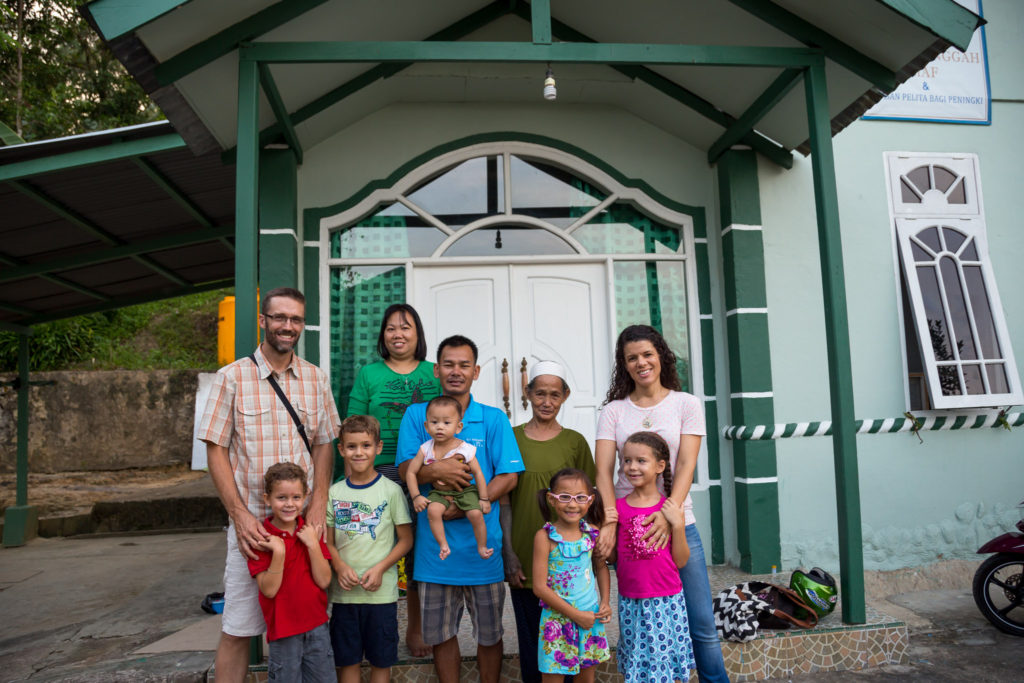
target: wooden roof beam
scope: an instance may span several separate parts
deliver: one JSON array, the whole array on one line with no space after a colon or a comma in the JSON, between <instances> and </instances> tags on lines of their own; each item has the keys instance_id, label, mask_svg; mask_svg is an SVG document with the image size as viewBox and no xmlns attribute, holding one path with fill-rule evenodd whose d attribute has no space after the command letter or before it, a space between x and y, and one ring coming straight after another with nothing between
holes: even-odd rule
<instances>
[{"instance_id":1,"label":"wooden roof beam","mask_svg":"<svg viewBox=\"0 0 1024 683\"><path fill-rule=\"evenodd\" d=\"M760 120L800 81L803 71L798 69L786 69L775 80L726 131L708 150L708 163L713 164L727 150L742 140L744 136L751 132Z\"/></svg>"},{"instance_id":2,"label":"wooden roof beam","mask_svg":"<svg viewBox=\"0 0 1024 683\"><path fill-rule=\"evenodd\" d=\"M897 85L896 73L811 23L768 0L729 0L733 4L806 45L822 49L826 57L868 81L874 86L886 92L892 91Z\"/></svg>"},{"instance_id":3,"label":"wooden roof beam","mask_svg":"<svg viewBox=\"0 0 1024 683\"><path fill-rule=\"evenodd\" d=\"M282 0L228 27L209 38L186 49L157 66L154 73L159 83L165 87L236 49L243 43L254 39L292 20L327 1L325 0Z\"/></svg>"},{"instance_id":4,"label":"wooden roof beam","mask_svg":"<svg viewBox=\"0 0 1024 683\"><path fill-rule=\"evenodd\" d=\"M727 129L735 123L736 119L701 97L645 66L621 66L611 65L612 68L629 77L643 82L684 105L704 117ZM777 165L787 169L793 166L792 152L755 131L750 131L741 137L741 142L747 144ZM554 37L563 40L583 43L596 41L570 26L556 19L552 19ZM522 18L526 18L525 13L520 7L515 12Z\"/></svg>"},{"instance_id":5,"label":"wooden roof beam","mask_svg":"<svg viewBox=\"0 0 1024 683\"><path fill-rule=\"evenodd\" d=\"M268 64L259 64L258 67L261 86L269 102L278 124L288 145L296 159L297 164L302 164L303 158L303 151L287 109L281 97L269 68Z\"/></svg>"}]
</instances>

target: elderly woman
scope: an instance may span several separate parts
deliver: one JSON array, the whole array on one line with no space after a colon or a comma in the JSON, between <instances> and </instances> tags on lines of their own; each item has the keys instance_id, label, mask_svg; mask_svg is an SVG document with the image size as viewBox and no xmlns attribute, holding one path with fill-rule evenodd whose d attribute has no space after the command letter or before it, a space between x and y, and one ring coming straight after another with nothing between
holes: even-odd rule
<instances>
[{"instance_id":1,"label":"elderly woman","mask_svg":"<svg viewBox=\"0 0 1024 683\"><path fill-rule=\"evenodd\" d=\"M627 494L632 488L621 470L622 446L631 433L651 430L662 437L676 456L672 463L673 484L671 491L662 491L671 502L683 509L690 555L688 563L680 572L700 683L728 681L714 620L710 590L704 555L689 493L705 428L703 408L699 398L682 391L676 370L676 358L660 333L648 325L633 325L624 329L617 340L612 381L599 420L596 443L597 485L609 512L596 551L606 557L615 544L616 522L614 500ZM644 537L652 547L664 547L668 541L668 524L661 512L656 512L646 522L650 527ZM620 466L618 481L613 481L617 453Z\"/></svg>"},{"instance_id":2,"label":"elderly woman","mask_svg":"<svg viewBox=\"0 0 1024 683\"><path fill-rule=\"evenodd\" d=\"M562 427L557 420L560 409L570 394L565 368L553 361L540 361L531 368L526 394L532 409L531 420L513 429L525 468L519 475L517 487L509 494L510 505L501 505L505 570L511 589L511 598L516 620L523 683L540 683L537 648L541 610L538 599L532 592L531 574L534 536L547 520L542 517L537 502L537 492L546 488L552 475L563 468L572 467L586 472L593 482L596 473L594 460L586 439L578 432Z\"/></svg>"},{"instance_id":3,"label":"elderly woman","mask_svg":"<svg viewBox=\"0 0 1024 683\"><path fill-rule=\"evenodd\" d=\"M394 463L399 427L406 409L409 405L430 400L440 394L440 385L434 374L434 364L425 360L427 347L421 320L414 308L406 303L389 305L383 316L377 343L377 351L382 359L361 368L349 397L347 415L371 415L380 422L383 447L374 464L376 470L405 489L405 485ZM408 581L408 627L406 637L407 646L414 656L422 657L430 655L430 649L422 639L419 596L412 581L412 552L405 558Z\"/></svg>"}]
</instances>

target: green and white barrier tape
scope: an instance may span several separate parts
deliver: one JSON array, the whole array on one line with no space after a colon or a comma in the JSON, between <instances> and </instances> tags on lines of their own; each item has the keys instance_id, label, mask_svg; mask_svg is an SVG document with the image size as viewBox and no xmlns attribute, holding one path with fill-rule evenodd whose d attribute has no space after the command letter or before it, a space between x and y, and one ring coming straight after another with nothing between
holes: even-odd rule
<instances>
[{"instance_id":1,"label":"green and white barrier tape","mask_svg":"<svg viewBox=\"0 0 1024 683\"><path fill-rule=\"evenodd\" d=\"M961 415L953 417L935 416L916 418L907 413L908 417L891 418L855 421L857 434L868 434L990 428L1002 427L1007 429L1011 427L1024 425L1024 413L1007 413L1003 411L998 413L970 416ZM723 429L723 437L730 440L767 440L811 436L828 436L832 434L832 421L817 421L768 425L739 425L729 426Z\"/></svg>"}]
</instances>

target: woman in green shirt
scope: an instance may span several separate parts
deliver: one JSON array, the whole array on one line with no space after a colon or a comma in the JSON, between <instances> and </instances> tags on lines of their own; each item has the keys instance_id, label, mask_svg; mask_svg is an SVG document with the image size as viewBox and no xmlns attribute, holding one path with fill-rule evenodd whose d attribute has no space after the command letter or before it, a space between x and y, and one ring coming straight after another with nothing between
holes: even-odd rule
<instances>
[{"instance_id":1,"label":"woman in green shirt","mask_svg":"<svg viewBox=\"0 0 1024 683\"><path fill-rule=\"evenodd\" d=\"M434 364L425 360L427 347L421 320L414 308L406 303L390 305L383 314L377 345L377 351L382 360L366 365L360 370L350 394L346 415L371 415L380 422L383 448L373 464L376 470L399 485L409 495L394 463L399 427L406 408L413 403L428 401L440 394L440 385L434 374ZM423 657L430 654L430 649L422 640L418 593L412 580L412 552L406 558L408 625L406 641L410 651L414 656Z\"/></svg>"},{"instance_id":2,"label":"woman in green shirt","mask_svg":"<svg viewBox=\"0 0 1024 683\"><path fill-rule=\"evenodd\" d=\"M581 469L595 482L596 470L591 450L583 435L560 425L557 419L560 409L570 393L564 367L554 361L540 361L531 368L526 394L532 408L532 417L528 422L513 429L525 468L519 475L517 486L509 495L510 505L501 505L505 572L511 588L511 599L515 615L520 648L520 659L523 683L541 683L537 660L537 647L541 610L538 599L533 593L531 580L534 536L547 520L542 516L537 503L537 492L545 488L555 472L568 467Z\"/></svg>"}]
</instances>

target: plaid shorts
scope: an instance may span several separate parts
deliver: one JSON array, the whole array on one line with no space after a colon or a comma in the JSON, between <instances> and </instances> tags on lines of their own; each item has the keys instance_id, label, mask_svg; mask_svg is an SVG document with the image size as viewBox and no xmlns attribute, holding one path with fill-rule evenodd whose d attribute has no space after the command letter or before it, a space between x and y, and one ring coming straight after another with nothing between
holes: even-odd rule
<instances>
[{"instance_id":1,"label":"plaid shorts","mask_svg":"<svg viewBox=\"0 0 1024 683\"><path fill-rule=\"evenodd\" d=\"M457 636L464 605L468 606L473 628L474 637L479 645L486 646L497 644L503 636L502 618L505 595L505 586L504 582L469 586L459 586L422 582L419 585L423 637L426 645L438 645Z\"/></svg>"}]
</instances>

